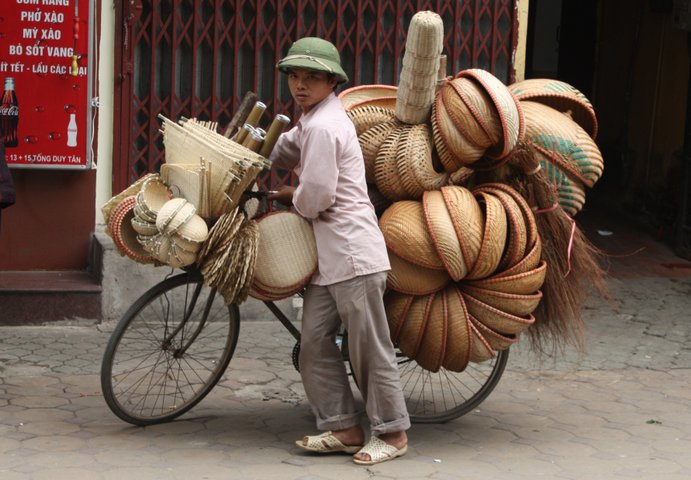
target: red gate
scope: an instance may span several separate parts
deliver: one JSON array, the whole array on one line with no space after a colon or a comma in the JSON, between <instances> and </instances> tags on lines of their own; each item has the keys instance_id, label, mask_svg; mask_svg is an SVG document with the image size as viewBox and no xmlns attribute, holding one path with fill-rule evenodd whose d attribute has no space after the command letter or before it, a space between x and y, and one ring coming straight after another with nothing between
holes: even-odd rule
<instances>
[{"instance_id":1,"label":"red gate","mask_svg":"<svg viewBox=\"0 0 691 480\"><path fill-rule=\"evenodd\" d=\"M434 10L443 18L445 29L445 53L448 57L449 73L472 67L484 68L509 84L514 78L512 61L517 39L517 0L461 0L455 1L355 0L126 0L116 3L116 113L114 139L113 191L118 192L146 173L159 170L164 159L158 114L174 119L183 117L217 121L222 126L227 125L246 91L254 91L267 106L268 114L284 113L295 119L296 109L285 83L277 74L275 65L294 40L303 36L320 36L333 42L339 49L344 67L351 80L349 86L365 84L397 84L407 27L413 14L422 10ZM276 178L269 181L274 185L286 179Z\"/></svg>"}]
</instances>

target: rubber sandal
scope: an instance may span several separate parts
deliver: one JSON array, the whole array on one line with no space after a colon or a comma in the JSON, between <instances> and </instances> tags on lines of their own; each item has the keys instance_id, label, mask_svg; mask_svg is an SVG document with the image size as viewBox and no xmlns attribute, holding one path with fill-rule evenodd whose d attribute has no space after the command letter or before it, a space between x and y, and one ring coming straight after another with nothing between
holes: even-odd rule
<instances>
[{"instance_id":1,"label":"rubber sandal","mask_svg":"<svg viewBox=\"0 0 691 480\"><path fill-rule=\"evenodd\" d=\"M392 445L388 444L376 436L372 436L369 442L360 450L357 453L369 454L371 460L360 460L354 457L353 461L357 464L364 465L372 465L384 462L405 455L407 452L407 444L399 449Z\"/></svg>"},{"instance_id":2,"label":"rubber sandal","mask_svg":"<svg viewBox=\"0 0 691 480\"><path fill-rule=\"evenodd\" d=\"M311 436L306 436L302 439L295 442L297 446L305 450L315 453L335 453L339 452L351 454L356 453L362 449L363 445L355 446L349 446L345 445L335 437L331 431L329 431L319 435Z\"/></svg>"}]
</instances>

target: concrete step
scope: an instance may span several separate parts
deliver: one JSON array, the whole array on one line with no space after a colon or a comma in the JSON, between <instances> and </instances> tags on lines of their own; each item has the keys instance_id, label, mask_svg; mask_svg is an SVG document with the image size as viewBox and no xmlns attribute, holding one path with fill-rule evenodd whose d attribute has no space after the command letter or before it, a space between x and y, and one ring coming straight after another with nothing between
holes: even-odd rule
<instances>
[{"instance_id":1,"label":"concrete step","mask_svg":"<svg viewBox=\"0 0 691 480\"><path fill-rule=\"evenodd\" d=\"M102 319L101 296L102 289L97 279L86 271L1 271L0 276L0 325L28 325L83 318L90 319Z\"/></svg>"}]
</instances>

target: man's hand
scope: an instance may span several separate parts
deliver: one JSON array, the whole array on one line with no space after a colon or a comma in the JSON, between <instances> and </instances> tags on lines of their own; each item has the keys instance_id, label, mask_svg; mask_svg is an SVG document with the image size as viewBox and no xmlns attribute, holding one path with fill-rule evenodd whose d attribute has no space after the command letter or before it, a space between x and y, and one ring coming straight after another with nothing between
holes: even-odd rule
<instances>
[{"instance_id":1,"label":"man's hand","mask_svg":"<svg viewBox=\"0 0 691 480\"><path fill-rule=\"evenodd\" d=\"M289 186L284 186L274 194L272 194L267 197L269 201L276 201L286 206L291 206L292 204L293 195L295 191L295 187Z\"/></svg>"}]
</instances>

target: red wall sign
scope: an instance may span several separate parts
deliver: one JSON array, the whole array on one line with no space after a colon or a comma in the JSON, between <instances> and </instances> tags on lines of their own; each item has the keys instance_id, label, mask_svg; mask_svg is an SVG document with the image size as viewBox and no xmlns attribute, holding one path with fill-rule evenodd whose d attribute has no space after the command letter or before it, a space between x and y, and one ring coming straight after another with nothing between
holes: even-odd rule
<instances>
[{"instance_id":1,"label":"red wall sign","mask_svg":"<svg viewBox=\"0 0 691 480\"><path fill-rule=\"evenodd\" d=\"M2 92L2 103L0 107L0 138L6 145L6 159L10 166L32 168L71 168L82 169L90 167L91 109L88 99L90 94L89 39L90 0L3 0L0 15L0 88Z\"/></svg>"}]
</instances>

